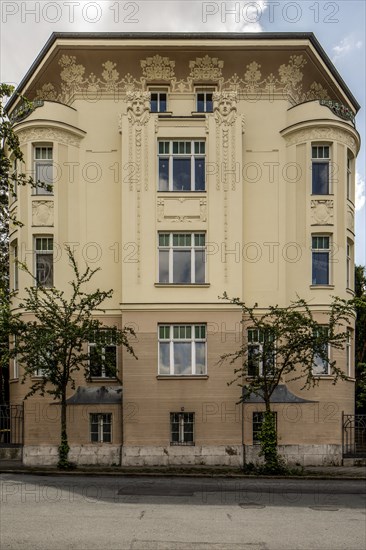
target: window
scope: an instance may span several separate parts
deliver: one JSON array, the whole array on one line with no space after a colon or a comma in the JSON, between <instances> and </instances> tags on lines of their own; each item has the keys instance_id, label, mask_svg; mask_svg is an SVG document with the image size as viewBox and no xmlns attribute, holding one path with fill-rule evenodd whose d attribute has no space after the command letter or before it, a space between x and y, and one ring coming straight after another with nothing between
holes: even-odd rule
<instances>
[{"instance_id":1,"label":"window","mask_svg":"<svg viewBox=\"0 0 366 550\"><path fill-rule=\"evenodd\" d=\"M53 148L50 146L38 146L34 148L35 161L35 173L34 177L36 182L48 185L53 185ZM35 194L40 195L46 195L53 194L53 190L47 190L44 186L38 185L35 189Z\"/></svg>"},{"instance_id":2,"label":"window","mask_svg":"<svg viewBox=\"0 0 366 550\"><path fill-rule=\"evenodd\" d=\"M15 379L19 378L19 371L18 364L17 355L14 355L13 360L13 378ZM16 346L17 342L16 335L14 335L13 342L14 347Z\"/></svg>"},{"instance_id":3,"label":"window","mask_svg":"<svg viewBox=\"0 0 366 550\"><path fill-rule=\"evenodd\" d=\"M248 376L254 377L255 376L262 376L265 374L273 374L275 363L275 351L273 334L259 330L251 327L248 331Z\"/></svg>"},{"instance_id":4,"label":"window","mask_svg":"<svg viewBox=\"0 0 366 550\"><path fill-rule=\"evenodd\" d=\"M330 192L329 172L330 160L330 147L327 145L323 145L319 146L312 146L312 194L321 195L329 194Z\"/></svg>"},{"instance_id":5,"label":"window","mask_svg":"<svg viewBox=\"0 0 366 550\"><path fill-rule=\"evenodd\" d=\"M315 337L319 339L317 344L314 350L314 356L313 375L329 375L329 346L326 340L328 333L328 328L325 326L319 326L315 333Z\"/></svg>"},{"instance_id":6,"label":"window","mask_svg":"<svg viewBox=\"0 0 366 550\"><path fill-rule=\"evenodd\" d=\"M196 108L197 112L213 112L213 92L212 90L210 91L198 91L196 95L197 105L196 103Z\"/></svg>"},{"instance_id":7,"label":"window","mask_svg":"<svg viewBox=\"0 0 366 550\"><path fill-rule=\"evenodd\" d=\"M351 376L352 368L352 330L349 328L347 328L346 352L346 372L347 376Z\"/></svg>"},{"instance_id":8,"label":"window","mask_svg":"<svg viewBox=\"0 0 366 550\"><path fill-rule=\"evenodd\" d=\"M166 91L151 91L150 94L150 109L152 113L162 113L167 111L167 95Z\"/></svg>"},{"instance_id":9,"label":"window","mask_svg":"<svg viewBox=\"0 0 366 550\"><path fill-rule=\"evenodd\" d=\"M352 258L353 256L353 246L350 241L347 241L346 265L346 287L350 289L353 289L354 285L353 283L354 279L354 274Z\"/></svg>"},{"instance_id":10,"label":"window","mask_svg":"<svg viewBox=\"0 0 366 550\"><path fill-rule=\"evenodd\" d=\"M37 285L48 287L53 287L53 237L35 237L36 267L36 277Z\"/></svg>"},{"instance_id":11,"label":"window","mask_svg":"<svg viewBox=\"0 0 366 550\"><path fill-rule=\"evenodd\" d=\"M159 233L159 283L172 284L201 284L205 283L205 233Z\"/></svg>"},{"instance_id":12,"label":"window","mask_svg":"<svg viewBox=\"0 0 366 550\"><path fill-rule=\"evenodd\" d=\"M264 412L253 412L252 423L253 445L257 445L261 444L260 437L262 426L264 419ZM276 432L277 430L277 412L273 413L275 416L275 420Z\"/></svg>"},{"instance_id":13,"label":"window","mask_svg":"<svg viewBox=\"0 0 366 550\"><path fill-rule=\"evenodd\" d=\"M350 151L348 149L347 156L347 164L346 185L346 193L347 199L353 201L353 189L352 185L353 173L353 157Z\"/></svg>"},{"instance_id":14,"label":"window","mask_svg":"<svg viewBox=\"0 0 366 550\"><path fill-rule=\"evenodd\" d=\"M312 236L312 285L328 285L330 277L329 269L330 257L330 236Z\"/></svg>"},{"instance_id":15,"label":"window","mask_svg":"<svg viewBox=\"0 0 366 550\"><path fill-rule=\"evenodd\" d=\"M194 413L170 413L171 435L171 445L194 445Z\"/></svg>"},{"instance_id":16,"label":"window","mask_svg":"<svg viewBox=\"0 0 366 550\"><path fill-rule=\"evenodd\" d=\"M98 334L98 342L89 343L89 373L91 377L113 378L116 377L117 369L117 350L116 345L113 343L111 334L107 329Z\"/></svg>"},{"instance_id":17,"label":"window","mask_svg":"<svg viewBox=\"0 0 366 550\"><path fill-rule=\"evenodd\" d=\"M10 195L10 202L13 202L17 200L18 196L18 174L17 163L17 159L15 159L11 162L13 162L13 168L11 177L12 187Z\"/></svg>"},{"instance_id":18,"label":"window","mask_svg":"<svg viewBox=\"0 0 366 550\"><path fill-rule=\"evenodd\" d=\"M205 191L205 141L158 141L159 155L158 154L159 175L159 191Z\"/></svg>"},{"instance_id":19,"label":"window","mask_svg":"<svg viewBox=\"0 0 366 550\"><path fill-rule=\"evenodd\" d=\"M112 439L112 433L111 429L112 415L111 413L91 413L90 416L90 437L92 443L111 443Z\"/></svg>"},{"instance_id":20,"label":"window","mask_svg":"<svg viewBox=\"0 0 366 550\"><path fill-rule=\"evenodd\" d=\"M202 324L196 325L186 325L178 324L176 325L159 325L159 375L204 375L206 372L206 325Z\"/></svg>"},{"instance_id":21,"label":"window","mask_svg":"<svg viewBox=\"0 0 366 550\"><path fill-rule=\"evenodd\" d=\"M13 290L18 290L19 288L19 274L18 253L18 248L17 241L15 241L12 245L11 250L12 248L13 260Z\"/></svg>"}]
</instances>

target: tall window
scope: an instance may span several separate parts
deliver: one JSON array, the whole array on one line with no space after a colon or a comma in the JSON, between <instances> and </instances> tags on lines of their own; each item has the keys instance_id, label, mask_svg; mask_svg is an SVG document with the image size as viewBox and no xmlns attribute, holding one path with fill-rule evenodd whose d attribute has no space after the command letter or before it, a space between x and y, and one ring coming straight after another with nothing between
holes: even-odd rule
<instances>
[{"instance_id":1,"label":"tall window","mask_svg":"<svg viewBox=\"0 0 366 550\"><path fill-rule=\"evenodd\" d=\"M171 445L194 445L194 413L182 413L170 413L171 435Z\"/></svg>"},{"instance_id":2,"label":"tall window","mask_svg":"<svg viewBox=\"0 0 366 550\"><path fill-rule=\"evenodd\" d=\"M312 285L328 285L330 278L330 271L329 267L330 263L330 236L312 236Z\"/></svg>"},{"instance_id":3,"label":"tall window","mask_svg":"<svg viewBox=\"0 0 366 550\"><path fill-rule=\"evenodd\" d=\"M150 94L150 109L152 113L162 113L167 111L167 95L166 91L151 91Z\"/></svg>"},{"instance_id":4,"label":"tall window","mask_svg":"<svg viewBox=\"0 0 366 550\"><path fill-rule=\"evenodd\" d=\"M159 191L205 191L205 141L159 141L158 145L159 149L158 161L159 169Z\"/></svg>"},{"instance_id":5,"label":"tall window","mask_svg":"<svg viewBox=\"0 0 366 550\"><path fill-rule=\"evenodd\" d=\"M35 167L34 174L34 178L36 182L48 185L53 185L53 148L50 146L35 146L34 149L34 161ZM44 186L38 185L35 189L35 193L38 195L46 195L53 194L53 190L47 190Z\"/></svg>"},{"instance_id":6,"label":"tall window","mask_svg":"<svg viewBox=\"0 0 366 550\"><path fill-rule=\"evenodd\" d=\"M330 194L330 174L329 170L330 164L330 147L326 145L322 145L320 146L312 146L312 194L321 195Z\"/></svg>"},{"instance_id":7,"label":"tall window","mask_svg":"<svg viewBox=\"0 0 366 550\"><path fill-rule=\"evenodd\" d=\"M259 330L251 327L248 331L248 376L254 377L255 376L261 376L271 374L273 373L275 364L275 347L273 334Z\"/></svg>"},{"instance_id":8,"label":"tall window","mask_svg":"<svg viewBox=\"0 0 366 550\"><path fill-rule=\"evenodd\" d=\"M98 342L89 343L89 373L91 377L113 378L116 377L117 369L117 350L116 346L113 342L110 333L108 329L99 334L98 335Z\"/></svg>"},{"instance_id":9,"label":"tall window","mask_svg":"<svg viewBox=\"0 0 366 550\"><path fill-rule=\"evenodd\" d=\"M196 99L197 103L196 108L197 112L213 112L213 94L212 90L210 91L198 91L196 95Z\"/></svg>"},{"instance_id":10,"label":"tall window","mask_svg":"<svg viewBox=\"0 0 366 550\"><path fill-rule=\"evenodd\" d=\"M346 284L347 288L352 289L353 289L354 285L354 277L353 262L352 258L353 254L353 246L350 241L347 241L346 265Z\"/></svg>"},{"instance_id":11,"label":"tall window","mask_svg":"<svg viewBox=\"0 0 366 550\"><path fill-rule=\"evenodd\" d=\"M12 243L12 247L11 247L13 259L13 290L18 290L19 288L19 274L18 253L18 246L17 241L14 241L14 243Z\"/></svg>"},{"instance_id":12,"label":"tall window","mask_svg":"<svg viewBox=\"0 0 366 550\"><path fill-rule=\"evenodd\" d=\"M206 325L202 324L198 325L176 325L159 325L159 375L204 375L206 372Z\"/></svg>"},{"instance_id":13,"label":"tall window","mask_svg":"<svg viewBox=\"0 0 366 550\"><path fill-rule=\"evenodd\" d=\"M346 372L347 376L351 376L352 368L352 330L349 328L347 328L346 352Z\"/></svg>"},{"instance_id":14,"label":"tall window","mask_svg":"<svg viewBox=\"0 0 366 550\"><path fill-rule=\"evenodd\" d=\"M12 189L10 198L10 202L13 202L17 200L18 196L18 178L17 159L13 159L12 163L13 163L11 179L12 183Z\"/></svg>"},{"instance_id":15,"label":"tall window","mask_svg":"<svg viewBox=\"0 0 366 550\"><path fill-rule=\"evenodd\" d=\"M16 354L13 358L13 378L15 378L15 379L19 377L19 370L17 357ZM17 342L16 335L14 335L14 341L13 339L14 344L14 348L15 347Z\"/></svg>"},{"instance_id":16,"label":"tall window","mask_svg":"<svg viewBox=\"0 0 366 550\"><path fill-rule=\"evenodd\" d=\"M190 284L196 284L205 283L205 233L159 233L159 283Z\"/></svg>"},{"instance_id":17,"label":"tall window","mask_svg":"<svg viewBox=\"0 0 366 550\"><path fill-rule=\"evenodd\" d=\"M54 278L53 259L53 237L36 237L35 240L35 268L36 278L37 284L43 286L48 287L52 287Z\"/></svg>"},{"instance_id":18,"label":"tall window","mask_svg":"<svg viewBox=\"0 0 366 550\"><path fill-rule=\"evenodd\" d=\"M353 174L353 157L350 151L348 149L347 154L347 164L346 185L346 193L347 199L354 201L353 200L353 188L352 184Z\"/></svg>"},{"instance_id":19,"label":"tall window","mask_svg":"<svg viewBox=\"0 0 366 550\"><path fill-rule=\"evenodd\" d=\"M112 413L91 413L90 416L90 439L92 443L111 443L112 439Z\"/></svg>"},{"instance_id":20,"label":"tall window","mask_svg":"<svg viewBox=\"0 0 366 550\"><path fill-rule=\"evenodd\" d=\"M315 336L319 338L319 342L317 346L314 350L314 354L313 375L329 375L329 346L327 342L321 340L325 340L328 335L328 326L320 326L316 331Z\"/></svg>"}]
</instances>

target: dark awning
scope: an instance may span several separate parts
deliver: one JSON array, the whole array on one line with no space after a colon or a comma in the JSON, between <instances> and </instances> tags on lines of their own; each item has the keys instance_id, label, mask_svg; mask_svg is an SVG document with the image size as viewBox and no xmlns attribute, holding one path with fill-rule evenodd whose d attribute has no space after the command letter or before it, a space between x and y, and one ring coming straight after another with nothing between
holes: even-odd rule
<instances>
[{"instance_id":1,"label":"dark awning","mask_svg":"<svg viewBox=\"0 0 366 550\"><path fill-rule=\"evenodd\" d=\"M67 399L67 404L120 404L122 401L122 386L111 386L113 387L99 386L89 387L79 386L76 391L71 397Z\"/></svg>"},{"instance_id":2,"label":"dark awning","mask_svg":"<svg viewBox=\"0 0 366 550\"><path fill-rule=\"evenodd\" d=\"M304 399L297 396L290 391L285 384L281 384L276 387L270 399L271 403L308 403L317 402L310 400ZM249 388L245 387L244 386L242 396L243 394L243 401L246 403L263 403L263 397L260 396L251 392Z\"/></svg>"}]
</instances>

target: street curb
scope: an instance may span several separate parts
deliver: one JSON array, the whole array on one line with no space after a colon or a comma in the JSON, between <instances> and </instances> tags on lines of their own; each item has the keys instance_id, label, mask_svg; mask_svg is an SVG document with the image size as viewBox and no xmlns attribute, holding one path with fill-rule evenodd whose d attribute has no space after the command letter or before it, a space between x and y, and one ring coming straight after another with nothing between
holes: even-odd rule
<instances>
[{"instance_id":1,"label":"street curb","mask_svg":"<svg viewBox=\"0 0 366 550\"><path fill-rule=\"evenodd\" d=\"M23 474L38 476L53 476L57 477L64 476L76 477L74 476L97 477L186 477L224 478L257 479L312 480L335 480L340 481L345 480L362 481L366 481L366 476L357 477L348 475L330 475L322 474L316 475L312 474L300 476L276 476L254 475L243 474L207 473L187 473L153 472L117 472L95 471L91 472L85 471L32 470L24 469L0 469L0 474L25 475Z\"/></svg>"}]
</instances>

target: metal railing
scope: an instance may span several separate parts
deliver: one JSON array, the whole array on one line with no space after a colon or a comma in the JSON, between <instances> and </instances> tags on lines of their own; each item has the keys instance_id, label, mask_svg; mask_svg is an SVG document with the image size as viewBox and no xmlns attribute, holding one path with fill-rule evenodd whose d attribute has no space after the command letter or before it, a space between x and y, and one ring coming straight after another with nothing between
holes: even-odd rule
<instances>
[{"instance_id":1,"label":"metal railing","mask_svg":"<svg viewBox=\"0 0 366 550\"><path fill-rule=\"evenodd\" d=\"M342 450L343 458L366 458L366 415L350 415L342 413Z\"/></svg>"},{"instance_id":2,"label":"metal railing","mask_svg":"<svg viewBox=\"0 0 366 550\"><path fill-rule=\"evenodd\" d=\"M7 405L0 405L0 446L19 446L23 445L23 405Z\"/></svg>"}]
</instances>

